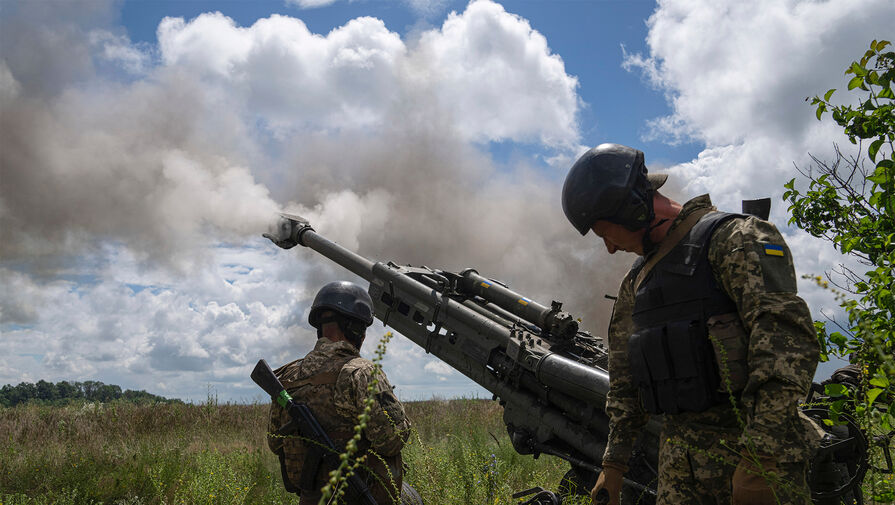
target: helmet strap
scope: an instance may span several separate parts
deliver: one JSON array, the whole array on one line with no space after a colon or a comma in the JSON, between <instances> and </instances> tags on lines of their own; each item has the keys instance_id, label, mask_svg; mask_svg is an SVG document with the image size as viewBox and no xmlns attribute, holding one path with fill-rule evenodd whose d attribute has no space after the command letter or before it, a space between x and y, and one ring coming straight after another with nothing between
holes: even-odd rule
<instances>
[{"instance_id":1,"label":"helmet strap","mask_svg":"<svg viewBox=\"0 0 895 505\"><path fill-rule=\"evenodd\" d=\"M657 247L659 244L652 240L651 236L651 232L658 227L662 225L668 221L668 219L662 219L653 224L652 224L646 228L642 241L644 256L651 254Z\"/></svg>"},{"instance_id":2,"label":"helmet strap","mask_svg":"<svg viewBox=\"0 0 895 505\"><path fill-rule=\"evenodd\" d=\"M339 323L344 336L356 349L360 350L361 347L365 338L366 325L359 321L353 321L347 319Z\"/></svg>"},{"instance_id":3,"label":"helmet strap","mask_svg":"<svg viewBox=\"0 0 895 505\"><path fill-rule=\"evenodd\" d=\"M322 328L325 323L336 322L346 340L359 350L364 340L367 325L362 321L339 314L333 314L328 316L324 316L319 319L318 338L322 338Z\"/></svg>"}]
</instances>

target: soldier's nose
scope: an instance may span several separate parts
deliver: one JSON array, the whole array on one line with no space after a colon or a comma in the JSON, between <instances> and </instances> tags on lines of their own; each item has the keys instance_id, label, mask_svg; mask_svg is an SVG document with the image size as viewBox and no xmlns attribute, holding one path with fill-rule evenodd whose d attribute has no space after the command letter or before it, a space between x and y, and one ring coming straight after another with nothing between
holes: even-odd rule
<instances>
[{"instance_id":1,"label":"soldier's nose","mask_svg":"<svg viewBox=\"0 0 895 505\"><path fill-rule=\"evenodd\" d=\"M610 254L614 254L618 249L615 245L608 240L608 239L604 238L603 240L606 248L607 250Z\"/></svg>"}]
</instances>

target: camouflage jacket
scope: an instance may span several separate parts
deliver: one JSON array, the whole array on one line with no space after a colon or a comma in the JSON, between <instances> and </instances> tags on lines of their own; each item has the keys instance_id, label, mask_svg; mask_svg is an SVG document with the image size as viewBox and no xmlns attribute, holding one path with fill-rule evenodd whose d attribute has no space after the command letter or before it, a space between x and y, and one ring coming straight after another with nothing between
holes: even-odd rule
<instances>
[{"instance_id":1,"label":"camouflage jacket","mask_svg":"<svg viewBox=\"0 0 895 505\"><path fill-rule=\"evenodd\" d=\"M804 417L798 413L798 404L808 391L817 365L819 350L810 313L804 301L797 296L795 274L790 251L772 223L750 216L726 221L718 227L710 240L708 255L715 278L737 307L741 322L748 335L748 378L742 397L745 428L740 438L741 445L749 440L763 452L777 456L779 461L801 461L808 458L812 434L807 433ZM648 418L641 406L629 363L628 339L633 330L634 273L630 271L621 283L608 331L610 388L605 409L610 417L610 432L603 460L626 463L641 430ZM713 207L707 194L685 203L669 232L695 211ZM700 414L687 413L686 420L710 425L724 405L709 410L701 421ZM765 244L782 246L783 256L767 257L763 248Z\"/></svg>"},{"instance_id":2,"label":"camouflage jacket","mask_svg":"<svg viewBox=\"0 0 895 505\"><path fill-rule=\"evenodd\" d=\"M373 388L373 402L369 420L363 430L357 456L368 453L366 466L374 473L368 479L368 484L380 503L391 502L380 498L385 495L397 496L393 490L395 486L400 490L402 469L400 453L409 434L410 423L405 414L403 406L394 395L393 389L383 372L374 373L374 364L369 360L360 357L357 348L346 342L334 342L322 337L307 356L282 366L274 371L286 389L296 400L306 402L340 451L354 434L354 428L368 398L368 387L375 377L377 383ZM267 444L274 453L285 456L286 474L295 486L299 485L306 450L305 442L297 436L279 436L276 431L289 421L287 412L275 402L271 402ZM333 469L321 464L315 483L315 493L326 483L328 472Z\"/></svg>"}]
</instances>

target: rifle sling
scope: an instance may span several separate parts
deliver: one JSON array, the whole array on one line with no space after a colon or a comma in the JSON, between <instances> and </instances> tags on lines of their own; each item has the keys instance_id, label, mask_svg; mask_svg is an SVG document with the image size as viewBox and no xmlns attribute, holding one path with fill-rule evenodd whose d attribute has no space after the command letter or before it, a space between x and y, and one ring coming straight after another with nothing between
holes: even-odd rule
<instances>
[{"instance_id":1,"label":"rifle sling","mask_svg":"<svg viewBox=\"0 0 895 505\"><path fill-rule=\"evenodd\" d=\"M323 448L316 445L308 444L305 458L303 462L302 467L299 485L300 489L307 491L311 491L316 489L315 482L321 464L323 460Z\"/></svg>"},{"instance_id":2,"label":"rifle sling","mask_svg":"<svg viewBox=\"0 0 895 505\"><path fill-rule=\"evenodd\" d=\"M300 488L296 487L294 483L292 483L288 475L286 467L285 455L282 451L278 453L278 457L280 465L282 479L283 481L285 490L290 493L300 493Z\"/></svg>"},{"instance_id":3,"label":"rifle sling","mask_svg":"<svg viewBox=\"0 0 895 505\"><path fill-rule=\"evenodd\" d=\"M661 243L656 253L649 257L638 272L633 287L633 292L636 294L641 285L655 265L677 245L697 223L701 218L707 214L716 210L714 207L710 207L697 210L693 212L686 218L673 230L669 233Z\"/></svg>"}]
</instances>

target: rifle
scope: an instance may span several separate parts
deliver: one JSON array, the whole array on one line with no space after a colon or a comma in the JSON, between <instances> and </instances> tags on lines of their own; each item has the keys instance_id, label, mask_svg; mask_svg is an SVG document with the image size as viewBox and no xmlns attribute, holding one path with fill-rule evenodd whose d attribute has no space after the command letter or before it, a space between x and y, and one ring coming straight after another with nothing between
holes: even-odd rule
<instances>
[{"instance_id":1,"label":"rifle","mask_svg":"<svg viewBox=\"0 0 895 505\"><path fill-rule=\"evenodd\" d=\"M285 389L265 360L261 358L250 375L252 380L271 396L279 405L285 409L292 420L279 429L278 433L285 435L296 432L302 437L309 440L308 455L305 460L302 481L308 474L312 480L317 471L308 472L308 468L316 469L324 458L336 458L340 453L307 404L303 402L295 402ZM349 487L362 501L363 505L378 505L365 483L356 473L352 473L346 480ZM284 473L284 480L288 479Z\"/></svg>"},{"instance_id":2,"label":"rifle","mask_svg":"<svg viewBox=\"0 0 895 505\"><path fill-rule=\"evenodd\" d=\"M561 302L553 301L549 308L509 289L504 283L483 277L473 268L458 273L429 268L374 262L321 236L301 216L282 214L274 234L262 234L284 250L302 244L369 282L375 317L489 391L504 409L503 417L513 448L521 454L557 456L569 462L572 468L563 479L561 493L589 491L599 473L609 431L609 420L604 408L609 387L608 352L601 339L579 329L578 320L563 310ZM866 439L856 425L836 431L823 425L828 434L819 453L825 461L812 462L812 496L819 504L838 503L860 496L859 484L866 466ZM627 496L634 496L638 503L654 503L657 478L659 436L662 424L653 417L647 424L630 461L624 484ZM827 410L815 404L802 410L819 421L827 418Z\"/></svg>"}]
</instances>

